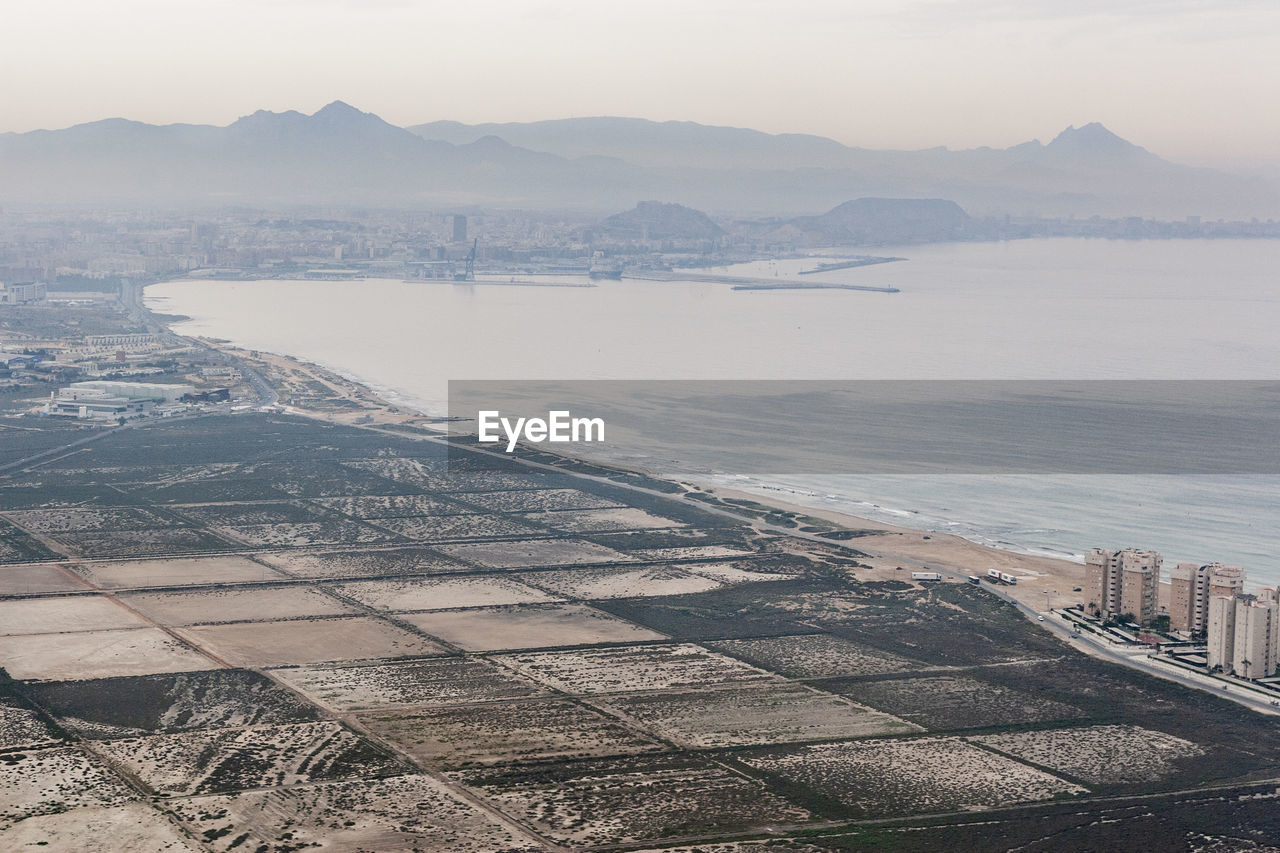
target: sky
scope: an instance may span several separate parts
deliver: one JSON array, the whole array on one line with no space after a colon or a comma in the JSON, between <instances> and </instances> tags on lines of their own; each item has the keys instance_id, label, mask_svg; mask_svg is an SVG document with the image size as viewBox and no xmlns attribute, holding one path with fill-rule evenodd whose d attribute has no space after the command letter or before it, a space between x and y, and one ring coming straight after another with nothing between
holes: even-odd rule
<instances>
[{"instance_id":1,"label":"sky","mask_svg":"<svg viewBox=\"0 0 1280 853\"><path fill-rule=\"evenodd\" d=\"M257 109L313 111L338 98L401 126L448 118L468 123L614 115L750 127L771 132L815 133L866 148L1004 147L1034 138L1046 141L1067 126L1100 121L1118 134L1172 160L1207 165L1280 164L1280 4L1272 0L775 0L561 0L114 0L49 0L9 4L0 33L0 132L62 127L115 115L152 123L226 124Z\"/></svg>"}]
</instances>

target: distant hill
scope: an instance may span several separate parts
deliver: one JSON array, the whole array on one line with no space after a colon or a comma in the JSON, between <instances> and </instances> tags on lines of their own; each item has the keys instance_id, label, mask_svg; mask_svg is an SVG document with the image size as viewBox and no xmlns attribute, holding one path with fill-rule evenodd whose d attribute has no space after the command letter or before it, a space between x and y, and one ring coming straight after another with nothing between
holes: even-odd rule
<instances>
[{"instance_id":1,"label":"distant hill","mask_svg":"<svg viewBox=\"0 0 1280 853\"><path fill-rule=\"evenodd\" d=\"M879 151L850 147L820 136L610 117L474 126L442 121L405 130L339 101L311 114L258 111L224 127L204 125L150 125L117 118L55 130L0 134L0 204L288 205L455 206L462 204L512 208L573 209L598 213L626 208L638 198L660 198L719 215L784 218L811 214L857 198L952 199L973 215L1014 214L1235 218L1280 216L1280 180L1264 175L1245 177L1170 163L1096 124L1067 129L1046 145L1035 140L1005 149Z\"/></svg>"},{"instance_id":2,"label":"distant hill","mask_svg":"<svg viewBox=\"0 0 1280 853\"><path fill-rule=\"evenodd\" d=\"M941 199L861 198L843 203L822 215L792 219L788 224L799 230L812 242L860 245L883 243L904 243L951 240L963 237L971 218L955 202Z\"/></svg>"},{"instance_id":3,"label":"distant hill","mask_svg":"<svg viewBox=\"0 0 1280 853\"><path fill-rule=\"evenodd\" d=\"M714 239L726 233L703 212L677 204L648 201L642 201L632 210L616 214L603 220L597 230L603 236L620 240L695 240Z\"/></svg>"}]
</instances>

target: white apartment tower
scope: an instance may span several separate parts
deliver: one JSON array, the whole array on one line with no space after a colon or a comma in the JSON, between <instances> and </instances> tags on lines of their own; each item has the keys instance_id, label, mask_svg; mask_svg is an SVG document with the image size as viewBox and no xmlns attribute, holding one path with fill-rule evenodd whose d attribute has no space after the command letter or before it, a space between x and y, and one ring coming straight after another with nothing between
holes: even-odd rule
<instances>
[{"instance_id":1,"label":"white apartment tower","mask_svg":"<svg viewBox=\"0 0 1280 853\"><path fill-rule=\"evenodd\" d=\"M1231 597L1217 596L1211 598L1209 608L1207 657L1209 667L1250 679L1264 678L1275 674L1280 666L1280 597L1275 589L1263 589L1258 595L1240 594Z\"/></svg>"}]
</instances>

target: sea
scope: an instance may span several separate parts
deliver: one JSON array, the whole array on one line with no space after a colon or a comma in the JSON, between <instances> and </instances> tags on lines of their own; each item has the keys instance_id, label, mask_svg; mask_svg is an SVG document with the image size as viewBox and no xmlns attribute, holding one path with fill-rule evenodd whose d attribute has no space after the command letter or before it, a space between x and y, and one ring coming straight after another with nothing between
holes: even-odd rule
<instances>
[{"instance_id":1,"label":"sea","mask_svg":"<svg viewBox=\"0 0 1280 853\"><path fill-rule=\"evenodd\" d=\"M179 333L208 336L317 363L365 384L397 404L443 414L450 379L1280 379L1280 240L1123 240L1057 239L878 247L870 253L907 260L804 276L803 280L898 288L898 293L833 290L736 290L729 284L689 281L589 281L576 277L481 277L474 283L372 279L336 282L283 280L233 281L182 279L148 286L145 303L155 311L189 317L173 326ZM1091 547L1143 547L1161 551L1166 563L1218 561L1245 566L1252 586L1280 584L1280 478L1265 476L1047 475L759 476L743 471L699 472L706 481L927 530L949 532L1009 550L1079 559ZM868 252L855 250L822 258L769 260L699 271L788 281L821 262Z\"/></svg>"}]
</instances>

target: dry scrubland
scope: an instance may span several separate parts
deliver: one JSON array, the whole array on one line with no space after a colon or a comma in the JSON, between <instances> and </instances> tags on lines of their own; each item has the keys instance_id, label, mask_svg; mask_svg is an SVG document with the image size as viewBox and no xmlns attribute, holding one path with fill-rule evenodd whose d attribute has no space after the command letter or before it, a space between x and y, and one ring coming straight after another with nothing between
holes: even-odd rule
<instances>
[{"instance_id":1,"label":"dry scrubland","mask_svg":"<svg viewBox=\"0 0 1280 853\"><path fill-rule=\"evenodd\" d=\"M570 476L446 455L439 445L300 420L254 415L128 429L0 479L0 751L0 850L70 851L500 851L611 848L717 853L838 850L1085 849L1098 825L1133 849L1238 850L1280 832L1274 777L1280 775L1280 732L1234 706L1077 655L977 588L945 582L928 588L885 580L866 555L775 536L687 503ZM678 496L681 488L631 475L629 482Z\"/></svg>"}]
</instances>

